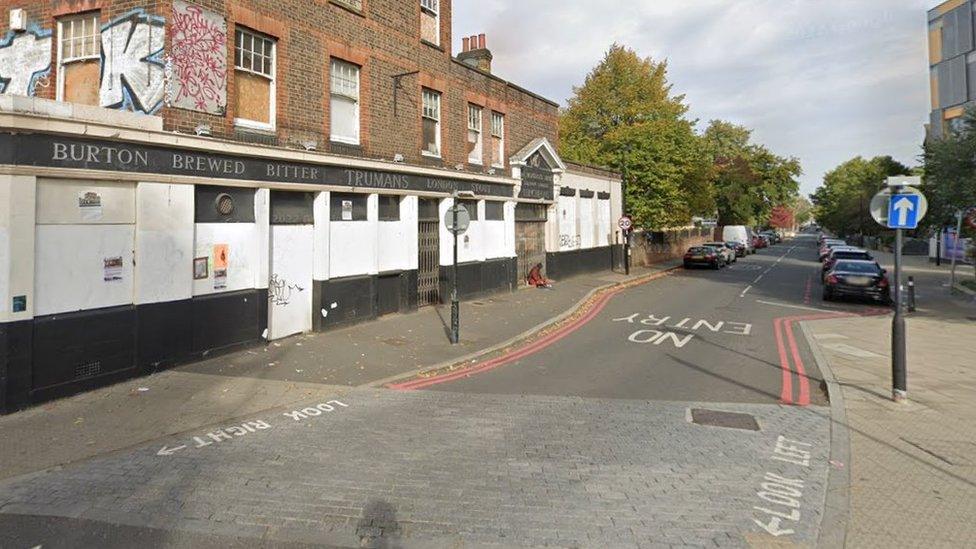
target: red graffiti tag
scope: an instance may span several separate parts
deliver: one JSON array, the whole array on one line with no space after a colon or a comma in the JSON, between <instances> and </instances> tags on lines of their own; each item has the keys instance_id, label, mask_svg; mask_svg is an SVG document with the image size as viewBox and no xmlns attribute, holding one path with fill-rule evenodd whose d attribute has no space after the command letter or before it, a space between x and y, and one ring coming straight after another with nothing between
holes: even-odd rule
<instances>
[{"instance_id":1,"label":"red graffiti tag","mask_svg":"<svg viewBox=\"0 0 976 549\"><path fill-rule=\"evenodd\" d=\"M221 20L213 21L201 8L187 4L184 9L174 9L171 30L172 41L171 77L177 82L170 100L175 106L189 107L208 112L219 112L223 111L226 95L226 79L227 69L226 48L227 40L226 29Z\"/></svg>"}]
</instances>

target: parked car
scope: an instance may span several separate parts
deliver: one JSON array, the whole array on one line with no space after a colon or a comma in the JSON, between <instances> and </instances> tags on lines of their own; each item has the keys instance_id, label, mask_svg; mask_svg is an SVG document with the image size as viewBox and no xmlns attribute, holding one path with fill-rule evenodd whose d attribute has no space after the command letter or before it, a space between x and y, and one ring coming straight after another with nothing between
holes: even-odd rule
<instances>
[{"instance_id":1,"label":"parked car","mask_svg":"<svg viewBox=\"0 0 976 549\"><path fill-rule=\"evenodd\" d=\"M873 256L868 252L860 248L848 247L835 247L823 262L822 267L822 273L825 273L832 269L838 260L855 260L874 261Z\"/></svg>"},{"instance_id":2,"label":"parked car","mask_svg":"<svg viewBox=\"0 0 976 549\"><path fill-rule=\"evenodd\" d=\"M746 249L746 254L756 253L752 241L752 234L750 229L743 225L728 225L723 228L722 241L733 241L742 244Z\"/></svg>"},{"instance_id":3,"label":"parked car","mask_svg":"<svg viewBox=\"0 0 976 549\"><path fill-rule=\"evenodd\" d=\"M820 246L818 254L818 260L822 262L829 255L833 248L840 247L850 247L846 242L842 240L832 239L828 239Z\"/></svg>"},{"instance_id":4,"label":"parked car","mask_svg":"<svg viewBox=\"0 0 976 549\"><path fill-rule=\"evenodd\" d=\"M838 260L824 278L823 300L827 301L845 297L851 297L875 300L887 304L891 304L890 287L885 271L875 261L855 260Z\"/></svg>"},{"instance_id":5,"label":"parked car","mask_svg":"<svg viewBox=\"0 0 976 549\"><path fill-rule=\"evenodd\" d=\"M768 247L768 243L764 237L758 234L753 236L753 248L760 249Z\"/></svg>"},{"instance_id":6,"label":"parked car","mask_svg":"<svg viewBox=\"0 0 976 549\"><path fill-rule=\"evenodd\" d=\"M767 238L771 245L780 243L782 241L782 237L778 232L770 230L760 232L760 236L761 235Z\"/></svg>"},{"instance_id":7,"label":"parked car","mask_svg":"<svg viewBox=\"0 0 976 549\"><path fill-rule=\"evenodd\" d=\"M723 260L716 249L706 246L697 246L689 248L684 257L683 262L686 269L696 265L701 266L707 266L713 269L719 269Z\"/></svg>"},{"instance_id":8,"label":"parked car","mask_svg":"<svg viewBox=\"0 0 976 549\"><path fill-rule=\"evenodd\" d=\"M747 252L747 248L741 243L732 241L728 241L724 244L735 252L736 257L744 257Z\"/></svg>"},{"instance_id":9,"label":"parked car","mask_svg":"<svg viewBox=\"0 0 976 549\"><path fill-rule=\"evenodd\" d=\"M726 265L729 265L733 263L737 260L734 249L730 248L725 242L708 242L702 245L705 246L709 246L717 249L724 260Z\"/></svg>"}]
</instances>

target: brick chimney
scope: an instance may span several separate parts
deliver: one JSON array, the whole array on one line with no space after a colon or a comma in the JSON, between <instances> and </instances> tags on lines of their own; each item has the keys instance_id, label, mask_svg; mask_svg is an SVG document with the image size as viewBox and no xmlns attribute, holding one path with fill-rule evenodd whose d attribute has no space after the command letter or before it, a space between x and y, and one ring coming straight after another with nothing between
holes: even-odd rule
<instances>
[{"instance_id":1,"label":"brick chimney","mask_svg":"<svg viewBox=\"0 0 976 549\"><path fill-rule=\"evenodd\" d=\"M473 35L462 39L462 52L456 57L462 62L479 70L490 73L493 58L491 52L487 49L486 36L484 33L479 35Z\"/></svg>"}]
</instances>

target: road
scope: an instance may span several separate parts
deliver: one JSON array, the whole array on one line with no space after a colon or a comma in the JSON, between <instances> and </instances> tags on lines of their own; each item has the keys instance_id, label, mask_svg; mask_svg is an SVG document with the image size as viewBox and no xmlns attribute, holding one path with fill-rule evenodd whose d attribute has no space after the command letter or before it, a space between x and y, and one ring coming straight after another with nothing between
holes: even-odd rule
<instances>
[{"instance_id":1,"label":"road","mask_svg":"<svg viewBox=\"0 0 976 549\"><path fill-rule=\"evenodd\" d=\"M490 547L552 546L619 547L674 545L737 547L774 542L815 545L820 535L828 475L830 464L830 416L817 367L794 324L797 318L870 313L871 305L821 303L812 236L765 249L727 269L684 271L604 297L572 330L493 360L495 367L394 384L394 388L361 388L292 409L275 409L35 474L0 482L0 547L127 546L134 540L151 547L245 546ZM77 545L65 536L79 531Z\"/></svg>"}]
</instances>

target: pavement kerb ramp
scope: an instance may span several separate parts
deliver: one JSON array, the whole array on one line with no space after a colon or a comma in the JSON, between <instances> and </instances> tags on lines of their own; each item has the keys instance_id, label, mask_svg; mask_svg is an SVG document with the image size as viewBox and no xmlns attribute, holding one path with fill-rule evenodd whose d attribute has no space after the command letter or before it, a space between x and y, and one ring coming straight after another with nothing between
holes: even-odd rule
<instances>
[{"instance_id":1,"label":"pavement kerb ramp","mask_svg":"<svg viewBox=\"0 0 976 549\"><path fill-rule=\"evenodd\" d=\"M850 498L851 437L846 415L846 408L841 387L817 341L806 324L813 321L805 321L799 323L803 335L826 384L830 406L830 462L827 467L828 477L825 492L824 511L820 524L818 536L818 547L843 549L846 545L846 539L851 517Z\"/></svg>"},{"instance_id":2,"label":"pavement kerb ramp","mask_svg":"<svg viewBox=\"0 0 976 549\"><path fill-rule=\"evenodd\" d=\"M360 388L377 388L399 381L405 381L414 378L432 377L440 373L460 370L491 354L526 343L561 325L566 320L584 313L597 302L599 297L608 292L615 292L662 278L683 267L679 265L662 269L658 271L631 279L607 284L590 290L585 296L564 312L502 342L473 352L466 355L430 366L426 366L412 371L395 375L361 385Z\"/></svg>"}]
</instances>

